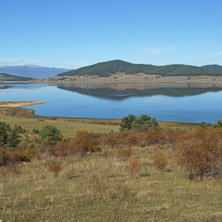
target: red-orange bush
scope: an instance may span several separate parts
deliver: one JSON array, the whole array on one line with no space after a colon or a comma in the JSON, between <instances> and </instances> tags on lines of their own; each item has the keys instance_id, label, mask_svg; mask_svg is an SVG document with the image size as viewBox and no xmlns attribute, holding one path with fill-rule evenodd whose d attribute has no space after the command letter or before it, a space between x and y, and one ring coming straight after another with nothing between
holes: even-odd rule
<instances>
[{"instance_id":1,"label":"red-orange bush","mask_svg":"<svg viewBox=\"0 0 222 222\"><path fill-rule=\"evenodd\" d=\"M126 160L131 156L132 152L133 151L129 148L119 148L116 150L117 156L117 158L120 160Z\"/></svg>"},{"instance_id":2,"label":"red-orange bush","mask_svg":"<svg viewBox=\"0 0 222 222\"><path fill-rule=\"evenodd\" d=\"M138 174L141 170L141 163L139 159L138 158L132 157L129 162L129 166L128 166L130 170L130 172L134 177L138 175Z\"/></svg>"},{"instance_id":3,"label":"red-orange bush","mask_svg":"<svg viewBox=\"0 0 222 222\"><path fill-rule=\"evenodd\" d=\"M207 176L215 176L221 171L222 167L222 146L221 131L214 129L207 131L202 131L198 135L195 131L190 139L183 142L180 149L177 154L177 160L180 165L188 170L196 179L199 178L202 180Z\"/></svg>"},{"instance_id":4,"label":"red-orange bush","mask_svg":"<svg viewBox=\"0 0 222 222\"><path fill-rule=\"evenodd\" d=\"M155 155L154 156L153 164L157 169L162 170L168 165L168 158L162 153L158 153Z\"/></svg>"},{"instance_id":5,"label":"red-orange bush","mask_svg":"<svg viewBox=\"0 0 222 222\"><path fill-rule=\"evenodd\" d=\"M49 162L48 165L48 170L52 172L53 172L54 176L57 177L62 169L62 165L61 162L60 162L56 160L53 160Z\"/></svg>"},{"instance_id":6,"label":"red-orange bush","mask_svg":"<svg viewBox=\"0 0 222 222\"><path fill-rule=\"evenodd\" d=\"M63 142L58 142L55 148L54 154L55 156L66 157L68 155L70 146L69 147L69 143L62 141Z\"/></svg>"},{"instance_id":7,"label":"red-orange bush","mask_svg":"<svg viewBox=\"0 0 222 222\"><path fill-rule=\"evenodd\" d=\"M83 130L84 131L78 131L76 136L69 142L69 145L70 151L72 154L79 153L83 155L85 153L89 151L90 152L95 152L100 151L100 148L98 146L97 135L93 133L91 133L87 131Z\"/></svg>"}]
</instances>

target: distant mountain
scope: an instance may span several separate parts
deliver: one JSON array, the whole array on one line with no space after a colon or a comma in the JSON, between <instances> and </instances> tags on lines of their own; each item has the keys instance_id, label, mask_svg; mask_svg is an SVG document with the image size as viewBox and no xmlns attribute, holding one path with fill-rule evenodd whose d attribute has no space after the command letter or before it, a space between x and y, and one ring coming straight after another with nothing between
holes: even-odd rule
<instances>
[{"instance_id":1,"label":"distant mountain","mask_svg":"<svg viewBox=\"0 0 222 222\"><path fill-rule=\"evenodd\" d=\"M127 74L143 73L148 74L155 74L165 76L177 76L198 75L222 75L222 71L217 71L208 69L201 67L186 65L179 65L175 64L163 66L159 66L140 64L135 64L127 62L120 60L111 60L113 61L103 62L88 66L62 73L61 72L58 76L90 75L107 76L120 72L123 72Z\"/></svg>"},{"instance_id":2,"label":"distant mountain","mask_svg":"<svg viewBox=\"0 0 222 222\"><path fill-rule=\"evenodd\" d=\"M26 81L33 80L33 78L18 76L8 74L2 73L0 73L0 82L3 81Z\"/></svg>"},{"instance_id":3,"label":"distant mountain","mask_svg":"<svg viewBox=\"0 0 222 222\"><path fill-rule=\"evenodd\" d=\"M222 66L218 65L214 64L216 65L206 65L201 67L205 69L207 70L219 72L222 72Z\"/></svg>"},{"instance_id":4,"label":"distant mountain","mask_svg":"<svg viewBox=\"0 0 222 222\"><path fill-rule=\"evenodd\" d=\"M0 69L0 73L4 73L14 75L20 76L33 78L38 79L43 79L55 76L60 73L62 73L68 71L69 71L69 69L57 68L53 68L45 67L30 65L27 65L23 66L1 66Z\"/></svg>"}]
</instances>

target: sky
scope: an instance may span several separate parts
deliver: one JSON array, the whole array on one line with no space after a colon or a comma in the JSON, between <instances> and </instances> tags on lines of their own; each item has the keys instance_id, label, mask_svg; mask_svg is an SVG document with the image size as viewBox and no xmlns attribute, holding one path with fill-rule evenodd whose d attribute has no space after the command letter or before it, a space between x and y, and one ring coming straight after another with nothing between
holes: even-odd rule
<instances>
[{"instance_id":1,"label":"sky","mask_svg":"<svg viewBox=\"0 0 222 222\"><path fill-rule=\"evenodd\" d=\"M186 64L199 66L209 64L217 64L222 65L222 30L221 26L222 22L222 0L181 0L0 0L0 66L9 65L23 65L28 64L53 67L71 68L75 69L84 66L96 63L110 60L119 59L134 63L151 64L156 65L179 64Z\"/></svg>"}]
</instances>

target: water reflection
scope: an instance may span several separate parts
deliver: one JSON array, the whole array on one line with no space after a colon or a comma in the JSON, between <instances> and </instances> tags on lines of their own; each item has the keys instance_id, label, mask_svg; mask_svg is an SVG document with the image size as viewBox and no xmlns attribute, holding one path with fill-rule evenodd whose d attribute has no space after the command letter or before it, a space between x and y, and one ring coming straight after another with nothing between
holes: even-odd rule
<instances>
[{"instance_id":1,"label":"water reflection","mask_svg":"<svg viewBox=\"0 0 222 222\"><path fill-rule=\"evenodd\" d=\"M151 85L126 85L122 84L104 85L87 84L83 85L65 84L54 85L50 84L10 84L4 89L0 90L0 101L49 101L49 103L26 107L35 110L37 115L48 116L98 118L121 118L131 113L134 115L146 114L157 118L157 120L192 122L199 122L204 121L209 123L213 123L222 118L222 85L213 85L209 86L203 85L163 85L159 86Z\"/></svg>"},{"instance_id":2,"label":"water reflection","mask_svg":"<svg viewBox=\"0 0 222 222\"><path fill-rule=\"evenodd\" d=\"M146 86L142 85L138 86L133 86L121 85L116 85L118 84L112 85L87 85L67 84L58 84L57 87L64 90L75 92L85 95L106 99L113 100L121 100L132 97L140 97L160 95L164 96L177 97L191 96L198 95L209 92L217 92L222 90L220 86L213 85L207 86L209 85L184 85L180 86L158 85L154 86L150 85Z\"/></svg>"}]
</instances>

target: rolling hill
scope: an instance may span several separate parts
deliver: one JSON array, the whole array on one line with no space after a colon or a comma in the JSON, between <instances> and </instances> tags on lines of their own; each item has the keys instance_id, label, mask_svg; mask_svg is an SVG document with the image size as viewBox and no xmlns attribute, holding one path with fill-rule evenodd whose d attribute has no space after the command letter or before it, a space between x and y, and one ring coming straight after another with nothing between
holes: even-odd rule
<instances>
[{"instance_id":1,"label":"rolling hill","mask_svg":"<svg viewBox=\"0 0 222 222\"><path fill-rule=\"evenodd\" d=\"M187 65L181 65L175 64L163 66L159 66L140 64L135 64L127 62L120 60L111 60L113 61L103 62L88 66L62 73L58 74L58 76L69 76L80 75L78 76L87 75L96 75L105 77L111 75L109 74L113 74L121 72L128 74L142 73L149 74L155 74L165 76L179 76L202 75L222 75L222 71L214 69L214 67L202 67Z\"/></svg>"},{"instance_id":2,"label":"rolling hill","mask_svg":"<svg viewBox=\"0 0 222 222\"><path fill-rule=\"evenodd\" d=\"M2 73L0 73L0 81L24 81L35 80L32 78L26 77L13 75Z\"/></svg>"},{"instance_id":3,"label":"rolling hill","mask_svg":"<svg viewBox=\"0 0 222 222\"><path fill-rule=\"evenodd\" d=\"M219 72L222 72L222 66L214 64L215 65L206 65L201 67L207 70Z\"/></svg>"},{"instance_id":4,"label":"rolling hill","mask_svg":"<svg viewBox=\"0 0 222 222\"><path fill-rule=\"evenodd\" d=\"M53 68L37 66L30 65L27 65L23 66L1 66L0 69L0 73L2 73L19 76L28 77L36 79L43 79L55 76L60 73L64 72L69 71L68 69L58 68Z\"/></svg>"}]
</instances>

